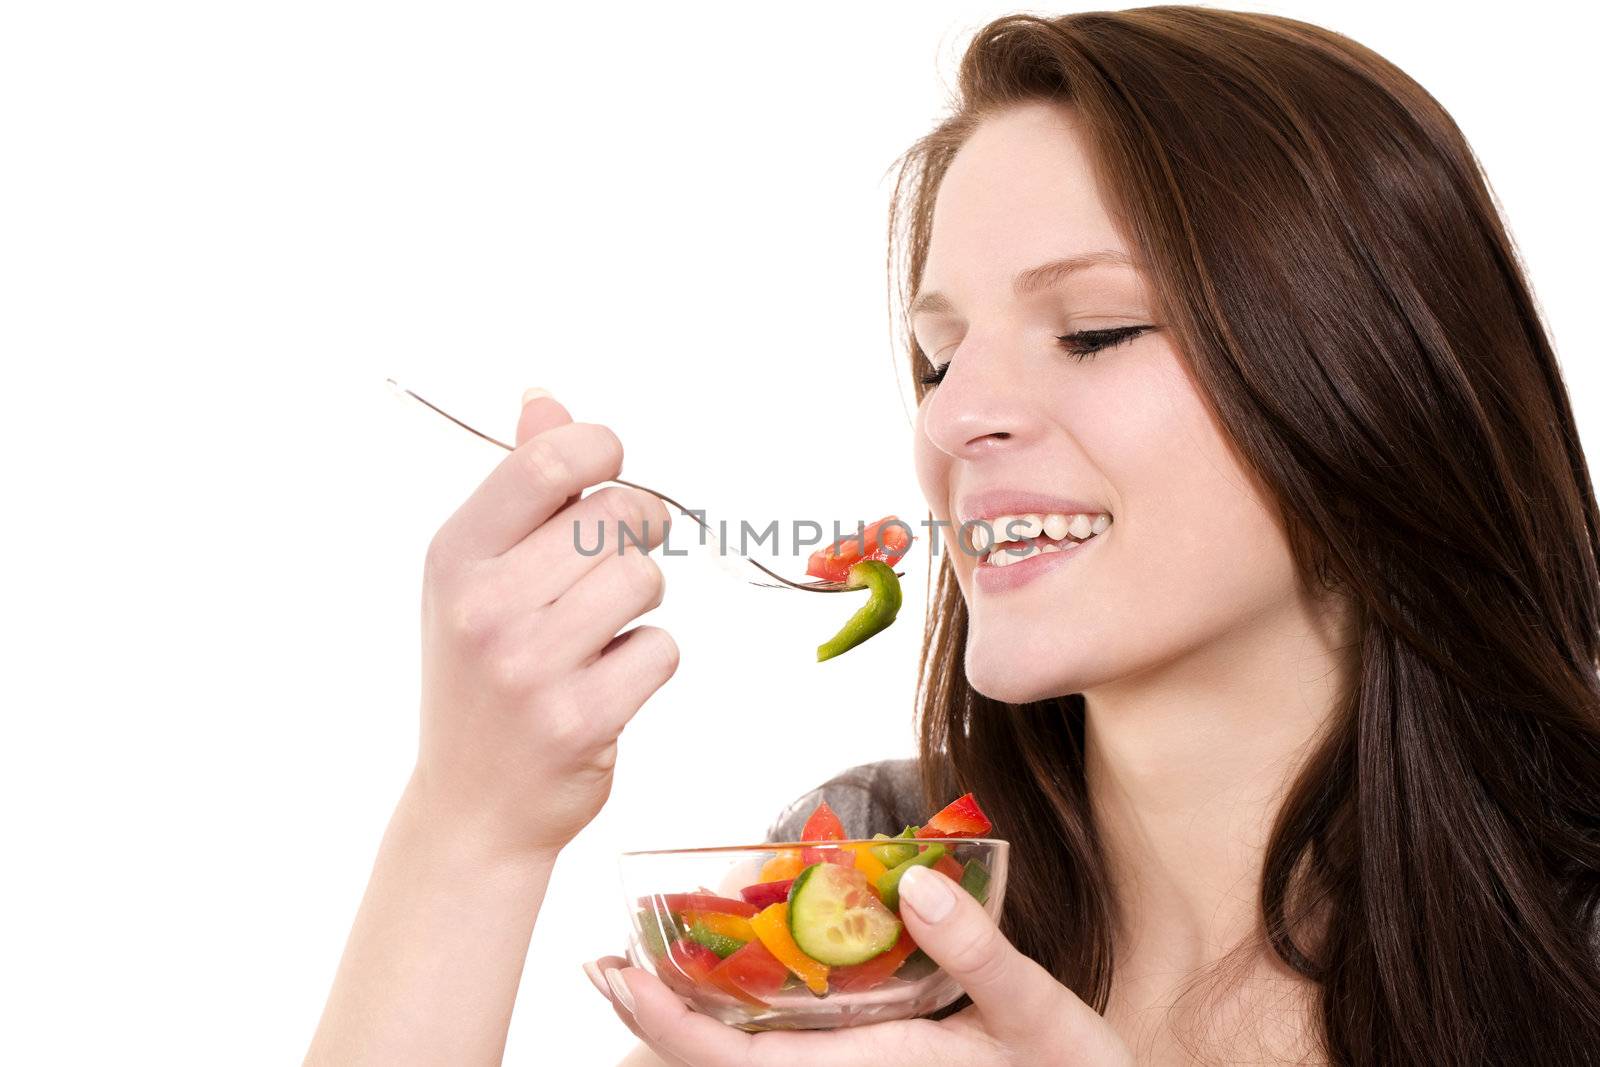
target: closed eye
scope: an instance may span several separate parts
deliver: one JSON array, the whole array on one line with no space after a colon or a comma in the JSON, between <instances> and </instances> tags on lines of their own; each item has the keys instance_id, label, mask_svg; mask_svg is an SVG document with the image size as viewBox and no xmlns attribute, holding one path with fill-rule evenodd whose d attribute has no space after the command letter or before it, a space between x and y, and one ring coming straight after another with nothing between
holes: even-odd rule
<instances>
[{"instance_id":1,"label":"closed eye","mask_svg":"<svg viewBox=\"0 0 1600 1067\"><path fill-rule=\"evenodd\" d=\"M1080 361L1087 360L1100 351L1123 343L1154 329L1153 325L1146 324L1080 331L1056 337L1069 355Z\"/></svg>"},{"instance_id":2,"label":"closed eye","mask_svg":"<svg viewBox=\"0 0 1600 1067\"><path fill-rule=\"evenodd\" d=\"M1157 328L1152 323L1081 331L1060 335L1056 338L1069 357L1080 362L1088 360L1099 352L1126 342ZM947 373L951 360L942 365L933 367L919 378L924 387L938 385Z\"/></svg>"}]
</instances>

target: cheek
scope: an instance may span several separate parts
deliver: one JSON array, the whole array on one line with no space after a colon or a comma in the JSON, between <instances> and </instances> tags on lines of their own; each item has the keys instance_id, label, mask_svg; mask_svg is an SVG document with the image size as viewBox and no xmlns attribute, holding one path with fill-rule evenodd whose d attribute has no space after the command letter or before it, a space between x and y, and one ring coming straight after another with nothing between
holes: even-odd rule
<instances>
[{"instance_id":1,"label":"cheek","mask_svg":"<svg viewBox=\"0 0 1600 1067\"><path fill-rule=\"evenodd\" d=\"M1261 490L1240 464L1174 354L1129 365L1127 373L1098 381L1095 392L1082 394L1067 426L1105 488L1115 531L1082 566L1062 568L1018 598L978 598L973 608L967 667L974 686L1002 700L1022 701L1077 692L1173 658L1294 600L1297 583L1287 541Z\"/></svg>"},{"instance_id":2,"label":"cheek","mask_svg":"<svg viewBox=\"0 0 1600 1067\"><path fill-rule=\"evenodd\" d=\"M1094 445L1109 484L1113 485L1127 522L1119 549L1119 595L1105 589L1104 594L1122 606L1114 612L1128 623L1135 617L1149 620L1149 633L1198 640L1249 616L1281 596L1292 596L1296 583L1288 542L1265 490L1246 469L1174 355L1154 368L1146 392L1132 393L1117 418L1105 421L1106 432Z\"/></svg>"}]
</instances>

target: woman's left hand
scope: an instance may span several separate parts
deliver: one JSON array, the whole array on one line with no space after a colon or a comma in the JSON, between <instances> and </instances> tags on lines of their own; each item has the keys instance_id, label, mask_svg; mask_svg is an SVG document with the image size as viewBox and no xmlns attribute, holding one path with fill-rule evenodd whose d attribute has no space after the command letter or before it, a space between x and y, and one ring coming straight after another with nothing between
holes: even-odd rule
<instances>
[{"instance_id":1,"label":"woman's left hand","mask_svg":"<svg viewBox=\"0 0 1600 1067\"><path fill-rule=\"evenodd\" d=\"M966 990L973 1005L941 1021L911 1019L826 1031L774 1031L751 1034L692 1011L657 978L617 956L598 960L614 1007L634 1032L668 1063L697 1067L792 1067L797 1063L818 1063L836 1067L1017 1067L1041 1065L1131 1065L1135 1060L1110 1024L1046 971L1011 945L983 909L968 893L934 870L914 866L900 882L901 917L918 946Z\"/></svg>"}]
</instances>

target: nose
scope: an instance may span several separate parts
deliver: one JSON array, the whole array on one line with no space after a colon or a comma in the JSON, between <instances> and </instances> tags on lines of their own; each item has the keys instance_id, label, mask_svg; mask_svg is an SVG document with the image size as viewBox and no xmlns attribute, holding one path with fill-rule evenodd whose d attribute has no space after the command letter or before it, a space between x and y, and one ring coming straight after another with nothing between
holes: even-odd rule
<instances>
[{"instance_id":1,"label":"nose","mask_svg":"<svg viewBox=\"0 0 1600 1067\"><path fill-rule=\"evenodd\" d=\"M980 350L967 343L950 364L944 378L924 401L923 431L935 447L953 458L974 459L994 451L1014 448L1026 443L1038 430L1038 419L1019 360L1009 358L1004 345L992 344Z\"/></svg>"}]
</instances>

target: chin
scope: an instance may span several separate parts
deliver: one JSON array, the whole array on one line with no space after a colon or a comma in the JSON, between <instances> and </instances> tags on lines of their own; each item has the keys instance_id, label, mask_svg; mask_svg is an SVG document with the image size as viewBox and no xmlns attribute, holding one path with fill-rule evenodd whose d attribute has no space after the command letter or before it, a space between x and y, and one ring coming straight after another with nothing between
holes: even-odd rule
<instances>
[{"instance_id":1,"label":"chin","mask_svg":"<svg viewBox=\"0 0 1600 1067\"><path fill-rule=\"evenodd\" d=\"M964 664L967 681L975 691L990 699L1011 704L1020 704L1062 696L1078 691L1076 679L1065 677L1062 669L1065 665L1042 651L1011 645L1003 649L990 647L986 642L968 640Z\"/></svg>"}]
</instances>

